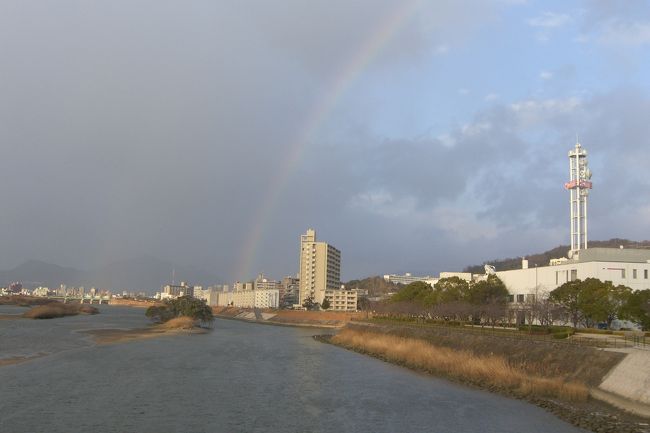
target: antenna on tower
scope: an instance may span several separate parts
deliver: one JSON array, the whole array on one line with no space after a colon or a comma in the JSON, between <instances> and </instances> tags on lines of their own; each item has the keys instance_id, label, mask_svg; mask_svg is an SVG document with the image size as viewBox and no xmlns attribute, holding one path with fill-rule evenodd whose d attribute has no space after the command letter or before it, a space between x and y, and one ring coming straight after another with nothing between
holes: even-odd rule
<instances>
[{"instance_id":1,"label":"antenna on tower","mask_svg":"<svg viewBox=\"0 0 650 433\"><path fill-rule=\"evenodd\" d=\"M573 253L581 249L587 249L588 245L587 240L587 200L589 191L592 187L592 183L590 180L592 175L591 171L588 167L587 152L580 144L578 140L578 136L576 133L576 141L575 148L568 153L569 159L570 178L569 182L565 183L565 188L570 191L570 225L571 247L569 256L573 256Z\"/></svg>"}]
</instances>

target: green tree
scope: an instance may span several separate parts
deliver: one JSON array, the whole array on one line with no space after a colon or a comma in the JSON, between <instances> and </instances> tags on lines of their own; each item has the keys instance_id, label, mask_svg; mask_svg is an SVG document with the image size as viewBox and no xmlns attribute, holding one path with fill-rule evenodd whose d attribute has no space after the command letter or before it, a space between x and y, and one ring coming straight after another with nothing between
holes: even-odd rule
<instances>
[{"instance_id":1,"label":"green tree","mask_svg":"<svg viewBox=\"0 0 650 433\"><path fill-rule=\"evenodd\" d=\"M631 292L621 310L622 310L622 317L638 323L644 330L650 330L650 289Z\"/></svg>"},{"instance_id":2,"label":"green tree","mask_svg":"<svg viewBox=\"0 0 650 433\"><path fill-rule=\"evenodd\" d=\"M503 282L495 275L488 275L486 280L476 282L469 287L467 300L472 304L477 305L495 305L493 304L505 305L508 299L509 293Z\"/></svg>"},{"instance_id":3,"label":"green tree","mask_svg":"<svg viewBox=\"0 0 650 433\"><path fill-rule=\"evenodd\" d=\"M323 310L327 310L331 307L330 302L326 297L322 302L321 307Z\"/></svg>"},{"instance_id":4,"label":"green tree","mask_svg":"<svg viewBox=\"0 0 650 433\"><path fill-rule=\"evenodd\" d=\"M313 310L317 308L318 304L317 302L316 304L314 297L312 296L306 297L302 305L305 309L309 310Z\"/></svg>"},{"instance_id":5,"label":"green tree","mask_svg":"<svg viewBox=\"0 0 650 433\"><path fill-rule=\"evenodd\" d=\"M440 303L445 304L466 301L469 297L469 282L456 276L446 278L441 278L434 286L434 295L436 303Z\"/></svg>"},{"instance_id":6,"label":"green tree","mask_svg":"<svg viewBox=\"0 0 650 433\"><path fill-rule=\"evenodd\" d=\"M391 299L392 302L413 302L424 305L430 305L435 303L435 299L433 289L429 284L421 281L416 281L405 286L396 293Z\"/></svg>"},{"instance_id":7,"label":"green tree","mask_svg":"<svg viewBox=\"0 0 650 433\"><path fill-rule=\"evenodd\" d=\"M551 292L549 296L550 300L559 305L566 311L574 328L576 328L582 317L581 302L580 303L581 287L582 281L578 279L566 282Z\"/></svg>"},{"instance_id":8,"label":"green tree","mask_svg":"<svg viewBox=\"0 0 650 433\"><path fill-rule=\"evenodd\" d=\"M580 284L581 292L579 298L579 307L582 313L585 326L590 327L595 326L597 323L606 322L608 329L614 319L625 314L624 308L631 293L631 289L621 285L615 287L611 281L604 281L594 278L587 278Z\"/></svg>"},{"instance_id":9,"label":"green tree","mask_svg":"<svg viewBox=\"0 0 650 433\"><path fill-rule=\"evenodd\" d=\"M474 283L469 286L467 301L473 305L473 318L476 323L487 321L494 324L506 316L506 305L508 300L509 292L501 280L495 275L488 275L487 279Z\"/></svg>"}]
</instances>

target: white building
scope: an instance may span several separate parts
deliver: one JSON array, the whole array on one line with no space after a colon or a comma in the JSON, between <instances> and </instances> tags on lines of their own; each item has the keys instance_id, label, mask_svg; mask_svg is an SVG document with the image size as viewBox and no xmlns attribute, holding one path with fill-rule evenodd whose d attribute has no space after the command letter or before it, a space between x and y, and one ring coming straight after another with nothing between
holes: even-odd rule
<instances>
[{"instance_id":1,"label":"white building","mask_svg":"<svg viewBox=\"0 0 650 433\"><path fill-rule=\"evenodd\" d=\"M432 285L437 281L437 278L430 276L415 276L410 273L406 273L402 275L396 274L387 274L383 276L384 280L395 284L401 284L406 285L410 284L414 282L422 281Z\"/></svg>"},{"instance_id":2,"label":"white building","mask_svg":"<svg viewBox=\"0 0 650 433\"><path fill-rule=\"evenodd\" d=\"M329 310L340 311L357 311L357 303L358 295L356 290L349 290L341 289L339 290L326 290L324 297L329 301L330 305Z\"/></svg>"},{"instance_id":3,"label":"white building","mask_svg":"<svg viewBox=\"0 0 650 433\"><path fill-rule=\"evenodd\" d=\"M529 268L524 260L522 269L503 271L497 271L496 275L502 280L513 297L513 302L522 303L528 299L543 296L565 283L577 279L596 278L602 281L610 281L615 285L623 285L635 290L650 289L650 250L637 249L591 248L574 252L572 258L555 265Z\"/></svg>"},{"instance_id":4,"label":"white building","mask_svg":"<svg viewBox=\"0 0 650 433\"><path fill-rule=\"evenodd\" d=\"M211 304L209 305L226 306L231 306L243 308L278 308L280 295L278 289L263 289L261 290L241 290L229 292L215 292L215 304Z\"/></svg>"}]
</instances>

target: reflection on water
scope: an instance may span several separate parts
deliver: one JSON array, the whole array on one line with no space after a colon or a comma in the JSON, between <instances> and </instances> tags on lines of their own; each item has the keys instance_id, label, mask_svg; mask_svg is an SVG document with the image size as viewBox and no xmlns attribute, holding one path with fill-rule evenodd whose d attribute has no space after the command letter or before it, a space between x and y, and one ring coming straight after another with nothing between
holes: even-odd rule
<instances>
[{"instance_id":1,"label":"reflection on water","mask_svg":"<svg viewBox=\"0 0 650 433\"><path fill-rule=\"evenodd\" d=\"M116 432L515 432L580 432L534 406L430 378L368 357L314 341L311 337L315 330L257 325L218 319L210 334L169 336L126 343L96 346L88 337L76 332L81 329L142 327L148 323L141 309L101 306L102 314L95 316L77 316L45 321L26 320L0 321L0 358L46 352L51 355L20 364L0 367L0 410L3 432L69 432L73 431Z\"/></svg>"}]
</instances>

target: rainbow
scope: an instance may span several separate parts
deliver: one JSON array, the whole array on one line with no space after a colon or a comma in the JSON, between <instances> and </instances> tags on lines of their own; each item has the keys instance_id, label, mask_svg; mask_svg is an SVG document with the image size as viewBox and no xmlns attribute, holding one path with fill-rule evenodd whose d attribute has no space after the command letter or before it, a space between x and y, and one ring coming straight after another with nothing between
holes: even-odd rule
<instances>
[{"instance_id":1,"label":"rainbow","mask_svg":"<svg viewBox=\"0 0 650 433\"><path fill-rule=\"evenodd\" d=\"M270 181L268 192L264 197L253 224L243 244L236 269L235 277L244 280L251 277L251 268L266 231L267 225L275 211L276 204L296 166L300 161L309 142L329 117L338 103L358 77L377 56L383 48L415 13L424 0L417 0L403 1L398 1L398 8L377 26L376 30L372 32L333 81L329 89L312 109L297 136L291 145L288 157L278 172L277 176Z\"/></svg>"}]
</instances>

